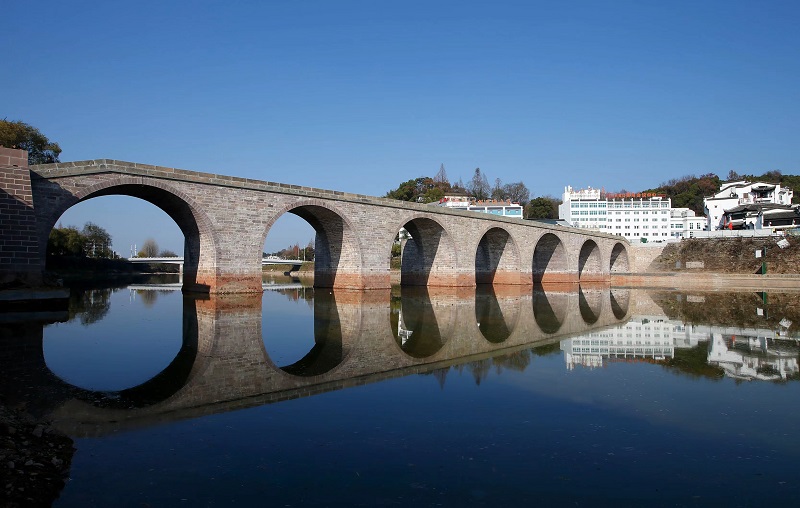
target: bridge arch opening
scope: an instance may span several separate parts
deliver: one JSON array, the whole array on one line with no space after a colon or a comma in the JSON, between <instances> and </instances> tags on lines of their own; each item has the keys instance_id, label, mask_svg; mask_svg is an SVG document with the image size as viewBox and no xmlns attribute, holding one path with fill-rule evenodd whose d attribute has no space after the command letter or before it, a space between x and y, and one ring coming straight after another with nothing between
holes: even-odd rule
<instances>
[{"instance_id":1,"label":"bridge arch opening","mask_svg":"<svg viewBox=\"0 0 800 508\"><path fill-rule=\"evenodd\" d=\"M164 184L157 187L125 176L104 181L75 192L53 185L46 190L38 193L39 199L48 199L47 205L35 208L37 215L40 245L48 246L51 234L57 224L75 225L71 222L95 222L110 233L118 256L125 258L131 257L131 250L139 254L148 238L156 239L160 254L164 249L183 257L183 286L185 290L208 292L216 284L215 273L216 242L208 218L188 197ZM47 266L47 249L42 249L42 266ZM118 246L117 241L124 245Z\"/></svg>"},{"instance_id":2,"label":"bridge arch opening","mask_svg":"<svg viewBox=\"0 0 800 508\"><path fill-rule=\"evenodd\" d=\"M630 273L628 253L623 243L616 243L612 249L610 259L610 264L609 268L611 273Z\"/></svg>"},{"instance_id":3,"label":"bridge arch opening","mask_svg":"<svg viewBox=\"0 0 800 508\"><path fill-rule=\"evenodd\" d=\"M594 280L600 278L602 274L602 270L601 255L599 247L593 240L586 240L583 244L579 253L578 262L578 276L579 280Z\"/></svg>"},{"instance_id":4,"label":"bridge arch opening","mask_svg":"<svg viewBox=\"0 0 800 508\"><path fill-rule=\"evenodd\" d=\"M400 231L400 255L401 285L408 286L452 286L455 281L457 262L455 249L452 238L439 223L431 219L419 217L405 223Z\"/></svg>"},{"instance_id":5,"label":"bridge arch opening","mask_svg":"<svg viewBox=\"0 0 800 508\"><path fill-rule=\"evenodd\" d=\"M569 269L567 253L562 241L557 235L550 233L545 233L538 241L535 248L532 263L533 283L559 282L565 282Z\"/></svg>"},{"instance_id":6,"label":"bridge arch opening","mask_svg":"<svg viewBox=\"0 0 800 508\"><path fill-rule=\"evenodd\" d=\"M289 213L304 220L314 231L313 249L309 244L310 231L305 227L295 228L283 243L298 245L297 253L286 253L300 256L299 260L309 264L308 256L313 258L314 287L361 288L363 283L361 276L361 254L357 234L343 215L326 204L315 202L304 204L292 204L277 212L273 220L268 223L265 232L265 253L274 227L285 213ZM292 221L293 224L300 224L300 221Z\"/></svg>"},{"instance_id":7,"label":"bridge arch opening","mask_svg":"<svg viewBox=\"0 0 800 508\"><path fill-rule=\"evenodd\" d=\"M518 249L511 235L504 229L492 226L482 237L478 245L475 257L475 284L521 284L520 258Z\"/></svg>"}]
</instances>

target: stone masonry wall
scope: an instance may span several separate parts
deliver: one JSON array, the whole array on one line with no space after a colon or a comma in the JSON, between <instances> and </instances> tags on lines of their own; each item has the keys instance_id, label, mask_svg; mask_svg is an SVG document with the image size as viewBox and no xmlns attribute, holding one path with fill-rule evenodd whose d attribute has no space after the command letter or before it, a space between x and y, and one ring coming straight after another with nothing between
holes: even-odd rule
<instances>
[{"instance_id":1,"label":"stone masonry wall","mask_svg":"<svg viewBox=\"0 0 800 508\"><path fill-rule=\"evenodd\" d=\"M27 151L0 147L0 286L37 285L41 283L41 270L39 258L39 248L33 204L30 172L28 168Z\"/></svg>"},{"instance_id":2,"label":"stone masonry wall","mask_svg":"<svg viewBox=\"0 0 800 508\"><path fill-rule=\"evenodd\" d=\"M77 202L100 195L124 194L144 198L168 212L187 237L185 289L217 293L261 292L261 250L270 227L284 213L292 212L306 219L318 232L317 286L356 289L390 288L390 250L397 232L404 226L416 231L415 246L405 245L413 259L403 263L403 281L409 284L433 286L475 286L477 264L484 264L482 278L508 284L600 282L610 279L612 250L627 249L627 242L611 235L521 220L346 193L109 160L40 165L32 169L32 185L38 228L39 245L45 245L50 230L60 214ZM534 251L544 235L552 245L534 260ZM487 268L497 267L493 276Z\"/></svg>"}]
</instances>

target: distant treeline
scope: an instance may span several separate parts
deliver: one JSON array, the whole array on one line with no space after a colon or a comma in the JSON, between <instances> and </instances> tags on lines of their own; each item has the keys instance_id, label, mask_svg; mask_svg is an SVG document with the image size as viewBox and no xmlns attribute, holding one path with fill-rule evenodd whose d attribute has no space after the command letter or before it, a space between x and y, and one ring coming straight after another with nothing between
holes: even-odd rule
<instances>
[{"instance_id":1,"label":"distant treeline","mask_svg":"<svg viewBox=\"0 0 800 508\"><path fill-rule=\"evenodd\" d=\"M735 171L730 171L724 180L712 173L697 176L691 175L676 179L672 179L663 183L658 187L642 192L654 192L671 198L673 207L689 208L699 215L704 215L703 199L718 192L722 183L731 181L744 180L751 182L761 182L779 184L783 187L790 188L794 191L793 203L800 203L800 175L783 175L779 170L772 170L761 175L741 174Z\"/></svg>"},{"instance_id":2,"label":"distant treeline","mask_svg":"<svg viewBox=\"0 0 800 508\"><path fill-rule=\"evenodd\" d=\"M524 206L524 217L530 219L557 219L561 199L547 195L531 199L528 189L522 181L504 185L496 178L494 187L489 185L486 175L477 167L471 181L466 185L461 181L451 184L442 165L435 177L423 176L403 182L395 189L388 191L385 197L407 201L427 203L437 201L447 193L459 193L480 199L495 199L515 201ZM725 180L713 173L704 174L699 176L689 175L665 182L655 188L632 192L654 193L671 198L672 206L678 208L689 208L699 215L704 215L703 200L719 191L722 182L741 180L779 184L794 191L794 203L800 202L800 175L784 175L780 170L773 170L760 175L747 174L730 171ZM622 188L618 193L627 193Z\"/></svg>"}]
</instances>

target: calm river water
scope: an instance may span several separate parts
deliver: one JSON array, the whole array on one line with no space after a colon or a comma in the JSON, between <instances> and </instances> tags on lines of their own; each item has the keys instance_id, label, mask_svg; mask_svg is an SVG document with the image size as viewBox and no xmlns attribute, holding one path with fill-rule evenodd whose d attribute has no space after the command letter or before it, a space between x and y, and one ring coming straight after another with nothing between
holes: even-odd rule
<instances>
[{"instance_id":1,"label":"calm river water","mask_svg":"<svg viewBox=\"0 0 800 508\"><path fill-rule=\"evenodd\" d=\"M6 361L2 399L49 419L76 441L70 478L55 506L482 506L561 505L762 506L769 502L794 503L800 495L800 387L798 369L800 293L711 292L699 293L635 289L486 289L435 291L401 289L366 292L313 290L287 280L269 284L263 295L196 299L166 287L136 286L75 291L68 315L40 315L37 321L15 324L17 357Z\"/></svg>"}]
</instances>

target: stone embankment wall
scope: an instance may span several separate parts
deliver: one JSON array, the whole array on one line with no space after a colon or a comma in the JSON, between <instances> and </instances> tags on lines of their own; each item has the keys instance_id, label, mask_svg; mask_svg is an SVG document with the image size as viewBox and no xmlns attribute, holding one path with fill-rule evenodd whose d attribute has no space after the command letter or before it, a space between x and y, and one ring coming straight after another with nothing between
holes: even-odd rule
<instances>
[{"instance_id":1,"label":"stone embankment wall","mask_svg":"<svg viewBox=\"0 0 800 508\"><path fill-rule=\"evenodd\" d=\"M655 271L661 271L659 267L653 266L656 259L659 258L668 244L664 243L658 244L638 244L632 243L628 248L628 257L631 273L647 273Z\"/></svg>"}]
</instances>

